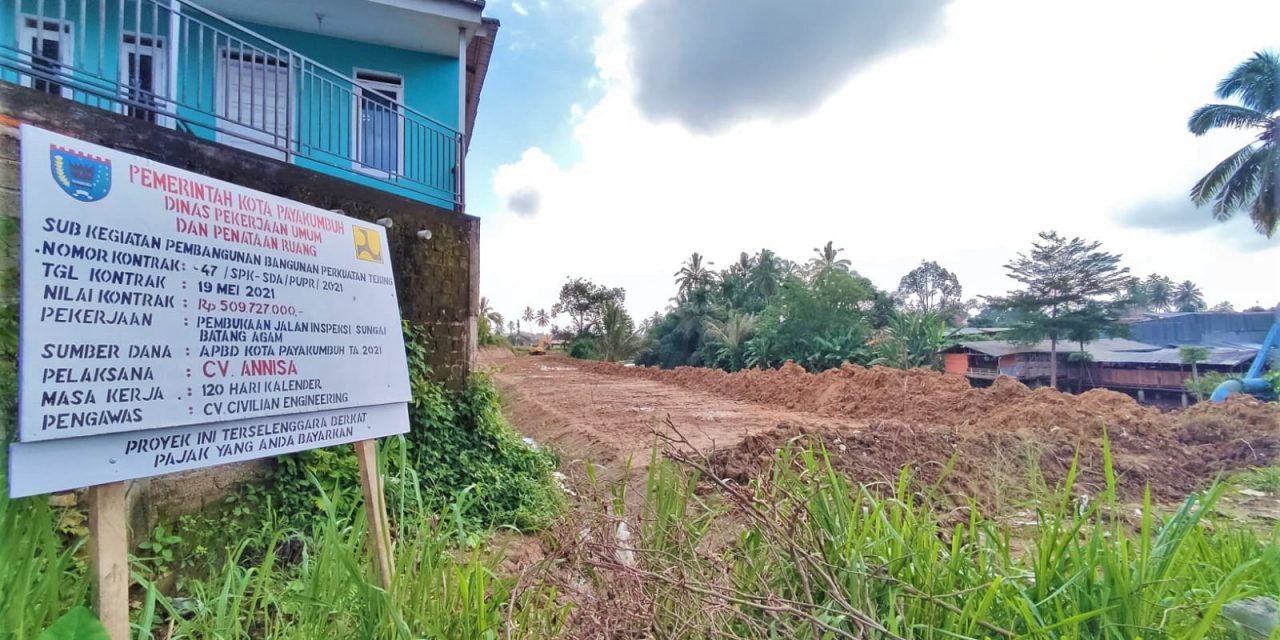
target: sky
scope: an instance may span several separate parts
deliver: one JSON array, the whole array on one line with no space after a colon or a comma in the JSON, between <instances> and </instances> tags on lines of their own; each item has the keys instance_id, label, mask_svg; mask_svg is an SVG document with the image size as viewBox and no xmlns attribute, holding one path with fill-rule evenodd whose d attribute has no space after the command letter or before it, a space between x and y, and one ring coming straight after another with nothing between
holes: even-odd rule
<instances>
[{"instance_id":1,"label":"sky","mask_svg":"<svg viewBox=\"0 0 1280 640\"><path fill-rule=\"evenodd\" d=\"M800 262L829 240L880 288L894 290L900 277L923 260L935 260L958 275L966 297L1004 294L1013 286L1002 266L1047 229L1100 242L1138 276L1155 272L1200 284L1210 305L1229 300L1239 308L1280 302L1270 276L1280 264L1277 242L1255 234L1245 215L1220 224L1186 198L1193 182L1253 136L1236 130L1191 136L1185 124L1194 108L1212 101L1217 81L1256 50L1280 48L1280 4L1271 0L1220 0L1209 6L1193 0L1036 2L996 0L489 0L485 13L502 21L468 160L468 213L481 218L481 294L509 319L527 306L550 309L565 278L582 276L627 291L627 307L638 320L666 307L674 293L673 274L692 252L702 253L717 269L764 247Z\"/></svg>"}]
</instances>

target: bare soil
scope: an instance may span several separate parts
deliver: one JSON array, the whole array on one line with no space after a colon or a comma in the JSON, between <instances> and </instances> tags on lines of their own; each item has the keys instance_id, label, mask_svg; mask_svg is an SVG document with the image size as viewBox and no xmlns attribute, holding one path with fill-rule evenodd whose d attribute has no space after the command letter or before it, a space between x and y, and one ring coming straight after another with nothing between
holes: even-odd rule
<instances>
[{"instance_id":1,"label":"bare soil","mask_svg":"<svg viewBox=\"0 0 1280 640\"><path fill-rule=\"evenodd\" d=\"M1136 499L1148 485L1157 499L1178 500L1222 473L1275 463L1280 456L1280 409L1243 397L1222 406L1198 405L1182 412L1165 412L1139 405L1126 395L1099 389L1075 396L1047 389L1032 390L1012 379L1001 379L989 388L972 388L964 377L924 370L905 371L849 366L812 375L793 365L774 370L731 373L705 369L661 370L573 360L561 356L517 357L505 351L488 351L481 356L507 398L509 416L520 431L561 451L563 459L595 463L609 475L619 475L630 457L642 467L667 417L697 448L710 452L719 473L743 483L763 471L786 442L802 439L824 444L835 466L859 482L895 481L903 465L910 465L918 481L994 506L1027 490L1028 478L1039 475L1052 485L1062 481L1077 454L1081 468L1081 491L1095 492L1103 487L1103 439L1109 440L1121 493Z\"/></svg>"}]
</instances>

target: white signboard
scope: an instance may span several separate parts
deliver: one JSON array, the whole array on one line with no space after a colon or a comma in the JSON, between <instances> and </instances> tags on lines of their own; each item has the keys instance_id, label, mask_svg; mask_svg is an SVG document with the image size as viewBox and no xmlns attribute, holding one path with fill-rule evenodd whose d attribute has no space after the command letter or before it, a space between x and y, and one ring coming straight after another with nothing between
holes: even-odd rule
<instances>
[{"instance_id":1,"label":"white signboard","mask_svg":"<svg viewBox=\"0 0 1280 640\"><path fill-rule=\"evenodd\" d=\"M259 424L262 417L345 414L347 409L397 405L392 434L407 431L406 403L410 396L397 301L383 227L25 125L21 132L22 223L19 442L14 448L14 470L59 449L35 444L72 438L66 451L87 451L133 441L134 432L207 433L211 423ZM140 459L116 456L113 465ZM274 448L251 458L285 452ZM68 458L59 467L74 466L79 460ZM169 465L145 475L176 470ZM211 454L206 465L225 461Z\"/></svg>"},{"instance_id":2,"label":"white signboard","mask_svg":"<svg viewBox=\"0 0 1280 640\"><path fill-rule=\"evenodd\" d=\"M397 434L408 431L407 406L394 404L201 425L69 439L12 444L10 459L10 496L21 497L256 459Z\"/></svg>"}]
</instances>

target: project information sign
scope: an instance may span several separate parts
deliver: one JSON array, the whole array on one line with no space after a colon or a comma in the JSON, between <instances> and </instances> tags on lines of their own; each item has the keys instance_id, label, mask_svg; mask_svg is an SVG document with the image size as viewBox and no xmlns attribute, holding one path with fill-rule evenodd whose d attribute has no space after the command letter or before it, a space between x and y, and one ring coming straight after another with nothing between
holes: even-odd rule
<instances>
[{"instance_id":1,"label":"project information sign","mask_svg":"<svg viewBox=\"0 0 1280 640\"><path fill-rule=\"evenodd\" d=\"M21 132L22 221L19 444L14 444L15 471L51 441L74 440L67 452L119 445L109 465L151 465L144 476L245 458L250 441L257 457L407 431L408 376L392 271L383 227L25 125ZM358 408L400 405L385 428L362 422ZM309 413L342 423L344 429L281 427L280 416L305 421ZM232 423L245 429L210 429L213 423Z\"/></svg>"}]
</instances>

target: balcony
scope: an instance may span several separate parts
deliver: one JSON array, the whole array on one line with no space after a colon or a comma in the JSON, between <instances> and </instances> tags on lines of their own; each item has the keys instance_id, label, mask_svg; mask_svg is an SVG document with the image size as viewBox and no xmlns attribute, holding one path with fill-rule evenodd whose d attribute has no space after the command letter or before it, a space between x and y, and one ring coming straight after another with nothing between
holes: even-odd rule
<instances>
[{"instance_id":1,"label":"balcony","mask_svg":"<svg viewBox=\"0 0 1280 640\"><path fill-rule=\"evenodd\" d=\"M398 78L372 72L349 77L188 0L2 0L0 15L0 81L16 84L260 154L432 204L462 211L464 140L460 132L404 104L404 87Z\"/></svg>"}]
</instances>

